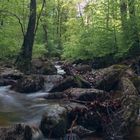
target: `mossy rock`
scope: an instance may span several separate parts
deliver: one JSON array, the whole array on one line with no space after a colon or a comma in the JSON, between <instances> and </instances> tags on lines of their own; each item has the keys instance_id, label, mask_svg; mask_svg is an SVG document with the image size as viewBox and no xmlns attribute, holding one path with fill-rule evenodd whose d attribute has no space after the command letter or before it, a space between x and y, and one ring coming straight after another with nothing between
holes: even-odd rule
<instances>
[{"instance_id":1,"label":"mossy rock","mask_svg":"<svg viewBox=\"0 0 140 140\"><path fill-rule=\"evenodd\" d=\"M76 76L70 76L61 81L55 85L54 86L50 91L51 92L61 92L69 88L73 87L86 88L90 88L91 87L90 83L85 80L79 76L78 75Z\"/></svg>"},{"instance_id":2,"label":"mossy rock","mask_svg":"<svg viewBox=\"0 0 140 140\"><path fill-rule=\"evenodd\" d=\"M137 90L133 84L128 78L124 77L122 77L120 82L121 88L121 109L116 113L112 119L111 123L108 124L105 130L106 130L106 140L113 140L110 138L113 138L115 140L122 140L126 139L129 135L130 133L133 129L139 113L139 99ZM115 131L112 130L112 126L113 128Z\"/></svg>"},{"instance_id":3,"label":"mossy rock","mask_svg":"<svg viewBox=\"0 0 140 140\"><path fill-rule=\"evenodd\" d=\"M50 61L47 60L45 61L41 59L33 59L32 62L32 66L31 70L33 74L40 74L49 75L53 75L57 74L57 69L56 69L54 64Z\"/></svg>"},{"instance_id":4,"label":"mossy rock","mask_svg":"<svg viewBox=\"0 0 140 140\"><path fill-rule=\"evenodd\" d=\"M44 113L44 115L42 117L40 125L40 128L44 136L48 138L57 138L64 137L65 133L66 135L67 127L67 115L66 110L65 108L58 105L53 105L52 108L48 108L46 113Z\"/></svg>"},{"instance_id":5,"label":"mossy rock","mask_svg":"<svg viewBox=\"0 0 140 140\"><path fill-rule=\"evenodd\" d=\"M40 76L36 75L24 75L26 76L22 76L24 77L20 79L16 82L18 83L14 85L15 86L11 88L19 92L24 93L29 93L36 92L42 89L43 89L44 85L44 78Z\"/></svg>"},{"instance_id":6,"label":"mossy rock","mask_svg":"<svg viewBox=\"0 0 140 140\"><path fill-rule=\"evenodd\" d=\"M133 83L134 85L137 89L139 94L140 94L140 77L135 76L135 77L130 78L130 79Z\"/></svg>"},{"instance_id":7,"label":"mossy rock","mask_svg":"<svg viewBox=\"0 0 140 140\"><path fill-rule=\"evenodd\" d=\"M101 69L94 72L91 78L93 79L92 82L93 87L97 89L108 91L113 90L116 85L120 79L120 78L123 74L127 68L125 65L115 65L111 66L107 68Z\"/></svg>"}]
</instances>

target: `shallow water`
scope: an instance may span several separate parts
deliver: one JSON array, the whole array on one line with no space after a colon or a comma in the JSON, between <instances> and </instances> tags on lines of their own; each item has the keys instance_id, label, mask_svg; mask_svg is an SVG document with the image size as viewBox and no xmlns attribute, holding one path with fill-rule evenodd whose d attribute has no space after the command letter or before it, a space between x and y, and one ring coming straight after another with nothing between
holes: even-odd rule
<instances>
[{"instance_id":1,"label":"shallow water","mask_svg":"<svg viewBox=\"0 0 140 140\"><path fill-rule=\"evenodd\" d=\"M34 93L28 94L23 94L12 91L9 86L5 86L7 87L0 87L0 126L10 125L10 124L23 122L27 122L32 124L33 123L39 123L39 122L41 119L42 114L48 109L46 108L50 108L52 104L55 104L52 101L48 102L42 98L45 95L49 93L41 92ZM56 105L56 102L55 103Z\"/></svg>"},{"instance_id":2,"label":"shallow water","mask_svg":"<svg viewBox=\"0 0 140 140\"><path fill-rule=\"evenodd\" d=\"M43 91L38 92L29 94L24 94L18 93L14 91L10 90L10 86L6 86L4 87L0 87L0 126L7 126L16 123L27 123L33 125L37 125L39 124L43 113L45 112L53 106L60 103L61 102L56 100L54 101L50 101L44 100L44 98L43 97L48 94L47 92ZM129 140L140 140L140 118L139 120L139 125L137 125L131 135L131 136ZM91 137L83 140L102 140L101 138Z\"/></svg>"}]
</instances>

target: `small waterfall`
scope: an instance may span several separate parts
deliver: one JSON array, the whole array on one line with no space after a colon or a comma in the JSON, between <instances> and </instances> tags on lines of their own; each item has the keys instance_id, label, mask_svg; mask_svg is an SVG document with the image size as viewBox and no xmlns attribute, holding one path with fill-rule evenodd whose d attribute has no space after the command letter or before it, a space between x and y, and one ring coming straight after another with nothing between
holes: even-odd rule
<instances>
[{"instance_id":1,"label":"small waterfall","mask_svg":"<svg viewBox=\"0 0 140 140\"><path fill-rule=\"evenodd\" d=\"M56 64L55 66L57 70L57 74L62 75L66 74L65 73L65 72L61 67L60 65Z\"/></svg>"}]
</instances>

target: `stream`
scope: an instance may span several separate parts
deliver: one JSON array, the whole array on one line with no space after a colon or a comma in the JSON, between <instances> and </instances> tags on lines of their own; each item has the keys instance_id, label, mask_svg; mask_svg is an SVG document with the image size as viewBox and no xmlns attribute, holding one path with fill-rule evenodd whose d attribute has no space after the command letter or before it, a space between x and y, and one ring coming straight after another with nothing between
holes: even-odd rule
<instances>
[{"instance_id":1,"label":"stream","mask_svg":"<svg viewBox=\"0 0 140 140\"><path fill-rule=\"evenodd\" d=\"M37 124L40 122L42 115L49 107L50 109L52 105L57 104L57 102L51 101L47 101L42 97L48 94L47 92L52 86L52 84L51 83L47 83L46 85L45 83L45 91L41 91L34 93L27 94L23 94L10 90L10 86L4 86L0 87L0 126L5 126L10 125L14 123L24 123ZM61 75L65 73L64 70L61 69L61 66L57 65L56 64L57 72L60 76ZM59 101L58 102L59 104Z\"/></svg>"},{"instance_id":2,"label":"stream","mask_svg":"<svg viewBox=\"0 0 140 140\"><path fill-rule=\"evenodd\" d=\"M10 86L4 86L0 87L0 126L8 126L17 123L27 123L31 125L39 125L41 120L42 115L49 109L53 108L52 106L56 105L61 103L61 102L57 100L53 101L49 101L44 99L43 97L48 94L47 90L53 86L49 83L47 83L45 87L47 88L43 91L41 91L34 93L26 94L22 94L14 91L10 89ZM136 126L136 131L132 133L132 137L128 140L140 140L140 125L138 126ZM58 64L56 66L59 75L63 75L65 73ZM92 137L93 138L83 139L86 140L101 140L100 138Z\"/></svg>"},{"instance_id":3,"label":"stream","mask_svg":"<svg viewBox=\"0 0 140 140\"><path fill-rule=\"evenodd\" d=\"M5 126L10 125L16 123L20 123L37 124L37 125L39 124L43 113L53 105L59 103L59 100L58 103L55 100L55 103L51 101L47 101L41 97L49 93L44 92L39 92L28 94L24 94L18 93L14 91L10 90L10 86L6 86L4 87L0 87L0 126Z\"/></svg>"}]
</instances>

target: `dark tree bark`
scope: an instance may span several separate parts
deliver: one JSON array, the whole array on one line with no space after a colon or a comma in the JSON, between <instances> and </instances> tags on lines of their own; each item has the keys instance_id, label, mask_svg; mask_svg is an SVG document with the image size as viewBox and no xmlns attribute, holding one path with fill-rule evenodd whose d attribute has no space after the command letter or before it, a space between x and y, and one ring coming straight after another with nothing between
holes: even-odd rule
<instances>
[{"instance_id":1,"label":"dark tree bark","mask_svg":"<svg viewBox=\"0 0 140 140\"><path fill-rule=\"evenodd\" d=\"M29 72L31 67L32 51L33 46L34 42L35 35L36 23L36 0L31 0L30 3L30 13L28 25L26 35L25 33L23 43L21 49L21 50L18 57L16 61L16 65L18 69L19 68L21 71L28 72Z\"/></svg>"},{"instance_id":2,"label":"dark tree bark","mask_svg":"<svg viewBox=\"0 0 140 140\"><path fill-rule=\"evenodd\" d=\"M129 36L127 31L128 29L127 13L127 9L128 9L126 0L120 0L120 7L121 19L123 34L123 40L126 46L128 46L128 40Z\"/></svg>"},{"instance_id":3,"label":"dark tree bark","mask_svg":"<svg viewBox=\"0 0 140 140\"><path fill-rule=\"evenodd\" d=\"M62 13L61 4L60 0L58 0L57 3L57 22L56 29L57 41L58 47L61 51L62 44L61 39L61 32L62 18Z\"/></svg>"},{"instance_id":4,"label":"dark tree bark","mask_svg":"<svg viewBox=\"0 0 140 140\"><path fill-rule=\"evenodd\" d=\"M140 53L140 43L139 32L137 22L135 11L135 0L128 0L128 6L130 21L130 38L131 44L132 44L130 49L129 50L129 55L132 56L138 56Z\"/></svg>"},{"instance_id":5,"label":"dark tree bark","mask_svg":"<svg viewBox=\"0 0 140 140\"><path fill-rule=\"evenodd\" d=\"M140 41L138 33L138 29L137 24L135 12L135 0L120 0L120 8L121 18L122 26L124 41L125 45L129 48L128 49L127 57L134 57L139 55L140 53ZM128 13L129 11L129 15Z\"/></svg>"}]
</instances>

